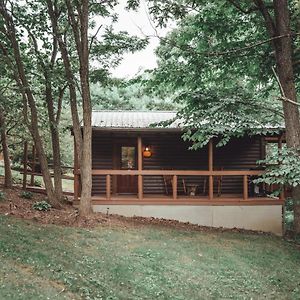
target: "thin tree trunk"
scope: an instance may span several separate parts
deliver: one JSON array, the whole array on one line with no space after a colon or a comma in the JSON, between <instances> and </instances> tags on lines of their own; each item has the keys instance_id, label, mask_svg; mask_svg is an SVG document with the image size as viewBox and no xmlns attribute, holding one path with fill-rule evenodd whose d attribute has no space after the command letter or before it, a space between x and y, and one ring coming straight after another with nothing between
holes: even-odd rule
<instances>
[{"instance_id":1,"label":"thin tree trunk","mask_svg":"<svg viewBox=\"0 0 300 300\"><path fill-rule=\"evenodd\" d=\"M39 131L38 122L38 115L34 97L30 88L30 86L26 76L25 71L20 52L19 47L18 41L16 35L16 31L14 23L12 18L6 9L6 6L3 0L0 0L0 13L3 17L7 28L7 35L10 41L12 48L17 70L17 77L15 78L21 92L23 101L23 106L26 107L28 103L30 110L31 120L30 124L27 123L35 144L37 149L37 152L39 156L39 160L41 165L41 169L46 190L49 201L53 207L60 207L59 201L55 196L54 191L47 160L42 141ZM28 117L24 115L25 119Z\"/></svg>"},{"instance_id":2,"label":"thin tree trunk","mask_svg":"<svg viewBox=\"0 0 300 300\"><path fill-rule=\"evenodd\" d=\"M89 78L89 60L88 37L88 19L89 15L88 4L88 0L82 0L81 4L80 25L81 42L80 47L77 44L77 50L79 55L80 61L80 78L83 102L83 142L82 149L81 166L81 170L82 178L84 178L84 183L82 187L81 198L79 210L81 215L86 216L92 212L91 199L92 179L91 168L92 170L91 145L92 136L91 117L92 112L90 95Z\"/></svg>"},{"instance_id":3,"label":"thin tree trunk","mask_svg":"<svg viewBox=\"0 0 300 300\"><path fill-rule=\"evenodd\" d=\"M51 84L47 75L45 73L46 87L46 101L47 105L48 115L50 126L51 138L53 158L54 180L54 192L57 199L61 200L63 199L62 178L61 158L60 147L60 141L59 136L58 125L55 119L53 100Z\"/></svg>"},{"instance_id":4,"label":"thin tree trunk","mask_svg":"<svg viewBox=\"0 0 300 300\"><path fill-rule=\"evenodd\" d=\"M81 131L77 104L76 85L74 76L68 51L66 44L63 40L63 38L58 26L57 19L58 21L58 13L55 6L53 4L52 0L47 0L48 13L52 24L53 35L55 35L58 41L59 47L62 57L69 90L70 96L70 102L71 112L73 127L73 131L75 139L75 142L77 149L82 149L82 135ZM78 161L81 162L81 151L78 151Z\"/></svg>"},{"instance_id":5,"label":"thin tree trunk","mask_svg":"<svg viewBox=\"0 0 300 300\"><path fill-rule=\"evenodd\" d=\"M86 0L82 1L77 7L78 12L77 12L80 19L80 26L74 22L75 15L71 1L66 0L69 18L71 20L71 24L75 40L77 53L79 58L80 70L79 69L83 107L83 128L81 132L78 114L76 92L75 77L72 68L67 47L58 28L57 19L57 14L55 11L55 6L51 0L47 0L48 10L51 20L53 29L53 33L57 37L64 64L67 79L70 93L70 102L73 125L73 130L77 149L79 149L78 153L80 165L81 177L81 194L79 211L81 216L87 216L92 212L91 199L92 178L91 171L91 139L92 135L91 120L91 105L89 83L89 62L88 39L88 1Z\"/></svg>"},{"instance_id":6,"label":"thin tree trunk","mask_svg":"<svg viewBox=\"0 0 300 300\"><path fill-rule=\"evenodd\" d=\"M0 134L1 139L2 149L4 160L5 177L4 180L4 186L8 188L12 188L12 179L11 164L9 154L9 150L7 140L6 130L5 121L5 117L3 112L1 108L0 109L0 126L1 136Z\"/></svg>"}]
</instances>

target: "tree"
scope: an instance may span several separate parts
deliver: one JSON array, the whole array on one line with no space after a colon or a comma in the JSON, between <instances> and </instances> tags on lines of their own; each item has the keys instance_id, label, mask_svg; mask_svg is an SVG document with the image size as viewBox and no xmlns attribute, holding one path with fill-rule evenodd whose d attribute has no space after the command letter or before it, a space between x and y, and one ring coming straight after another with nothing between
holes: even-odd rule
<instances>
[{"instance_id":1,"label":"tree","mask_svg":"<svg viewBox=\"0 0 300 300\"><path fill-rule=\"evenodd\" d=\"M1 18L0 23L1 41L0 45L3 55L13 71L14 78L22 96L23 108L23 115L25 123L26 123L35 143L39 157L43 178L47 193L48 199L52 206L56 207L60 206L59 201L55 195L47 160L47 158L39 128L39 119L37 107L32 86L29 80L21 50L20 44L20 40L14 20L6 1L0 0L0 14ZM28 107L30 111L30 121L28 117ZM12 10L13 6L10 7Z\"/></svg>"},{"instance_id":2,"label":"tree","mask_svg":"<svg viewBox=\"0 0 300 300\"><path fill-rule=\"evenodd\" d=\"M197 128L196 132L190 130L184 137L192 139L199 147L207 142L210 137L220 134L225 136L225 141L233 135L242 135L247 131L251 131L251 123L256 124L254 133L265 124L265 116L271 121L271 125L279 127L281 114L285 124L287 146L297 152L300 148L300 124L297 100L297 88L299 84L294 75L298 71L299 35L297 31L299 12L296 1L277 0L271 1L254 0L246 1L225 0L221 1L185 1L150 1L150 10L158 23L163 26L169 18L178 20L179 27L162 40L158 53L161 58L158 69L156 79L168 84L170 90L176 93L178 99L185 102L186 106L179 115L188 117L187 128ZM295 220L295 231L300 234L300 194L299 187L295 187L293 191ZM283 115L278 106L278 99L282 101ZM277 81L279 85L280 96L276 95L278 92ZM202 122L200 127L199 120L204 120L208 122ZM250 107L254 108L252 113Z\"/></svg>"},{"instance_id":3,"label":"tree","mask_svg":"<svg viewBox=\"0 0 300 300\"><path fill-rule=\"evenodd\" d=\"M70 99L70 103L75 143L78 153L81 176L81 184L80 215L85 216L92 212L91 203L91 187L92 183L91 164L91 137L92 133L91 122L91 108L92 110L90 91L90 67L93 58L100 62L101 67L94 70L94 74L101 74L100 80L106 80L107 69L112 56L114 65L118 63L124 52L129 51L134 51L144 47L147 41L141 41L135 37L129 37L126 32L122 32L115 34L110 27L105 27L104 32L101 36L99 32L103 26L101 23L94 35L88 36L88 30L93 28L92 17L96 15L105 17L107 18L113 16L112 11L113 7L118 3L114 1L99 3L96 1L75 1L67 0L61 4L56 1L47 0L47 9L51 22L53 35L57 39L61 55L64 65L65 74L68 84ZM79 101L76 93L77 89L80 91L83 111L82 109L83 124L82 129L79 120ZM71 36L66 29L66 24L70 24L71 28ZM74 48L78 59L74 59ZM77 84L77 75L79 78L79 84ZM98 35L103 38L101 40Z\"/></svg>"},{"instance_id":4,"label":"tree","mask_svg":"<svg viewBox=\"0 0 300 300\"><path fill-rule=\"evenodd\" d=\"M97 83L91 83L91 98L94 109L119 110L175 110L181 107L181 106L173 102L171 98L166 96L162 97L157 96L157 89L153 91L147 88L147 84L149 76L144 75L130 80L112 79L105 85Z\"/></svg>"}]
</instances>

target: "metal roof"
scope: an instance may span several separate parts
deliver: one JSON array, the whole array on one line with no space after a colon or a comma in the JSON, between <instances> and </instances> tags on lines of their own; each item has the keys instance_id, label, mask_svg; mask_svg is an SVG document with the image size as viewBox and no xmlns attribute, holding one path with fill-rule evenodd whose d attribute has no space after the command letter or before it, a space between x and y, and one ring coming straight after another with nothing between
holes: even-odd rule
<instances>
[{"instance_id":1,"label":"metal roof","mask_svg":"<svg viewBox=\"0 0 300 300\"><path fill-rule=\"evenodd\" d=\"M176 115L175 111L104 111L92 111L92 126L96 128L119 129L156 129L153 127L172 129L180 129L179 122L174 122L166 127L160 126L155 126L155 124L165 121L172 120Z\"/></svg>"}]
</instances>

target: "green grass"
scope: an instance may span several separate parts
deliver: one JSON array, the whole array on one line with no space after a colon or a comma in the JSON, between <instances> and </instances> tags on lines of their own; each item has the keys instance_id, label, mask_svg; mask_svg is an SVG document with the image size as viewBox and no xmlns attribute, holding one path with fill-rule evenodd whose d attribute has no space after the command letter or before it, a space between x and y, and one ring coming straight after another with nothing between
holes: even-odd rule
<instances>
[{"instance_id":1,"label":"green grass","mask_svg":"<svg viewBox=\"0 0 300 300\"><path fill-rule=\"evenodd\" d=\"M251 234L227 232L205 232L189 231L153 226L129 226L125 228L107 225L90 230L37 224L8 217L0 216L0 299L208 299L300 299L300 251L295 246L276 237Z\"/></svg>"}]
</instances>

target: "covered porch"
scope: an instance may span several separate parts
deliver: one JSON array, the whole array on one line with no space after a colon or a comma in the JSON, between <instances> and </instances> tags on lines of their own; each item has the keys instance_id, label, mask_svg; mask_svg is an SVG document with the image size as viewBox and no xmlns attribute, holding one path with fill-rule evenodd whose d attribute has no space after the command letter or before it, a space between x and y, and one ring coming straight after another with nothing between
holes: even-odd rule
<instances>
[{"instance_id":1,"label":"covered porch","mask_svg":"<svg viewBox=\"0 0 300 300\"><path fill-rule=\"evenodd\" d=\"M98 155L99 159L93 161L93 186L97 186L93 191L92 201L94 205L214 205L283 205L285 196L282 192L279 197L269 196L274 188L270 186L253 184L252 179L262 174L263 170L255 169L255 164L241 165L240 170L233 162L222 163L225 167L220 168L219 158L220 152L215 146L216 141L211 140L206 147L199 154L199 159L207 169L166 169L157 164L154 156L160 154L152 138L153 134L138 132L127 133L124 139L124 133L117 132L108 136L105 132L95 130L93 138L93 153L97 153L101 147L95 142L97 138L103 140L102 153L105 146L109 148L106 155L110 152L112 157L111 168L104 168L109 164L104 161L104 155ZM74 193L75 203L79 201L80 195L80 171L75 159ZM283 136L258 138L261 147L265 147L267 143L277 143L279 149L282 145ZM128 157L122 158L122 149L127 151L134 149L132 156L134 162L130 162L130 166L122 164L123 158L128 163ZM263 158L265 152L261 149L258 157L252 153L251 160L255 161ZM145 151L154 151L151 154L153 163L149 163L151 158L146 155ZM222 158L225 162L228 158L224 151ZM104 142L108 140L112 141L109 147ZM234 152L231 161L235 161ZM179 143L180 135L176 133ZM167 139L167 135L163 135L163 139ZM124 185L121 191L119 185ZM99 160L100 164L95 162ZM230 165L234 166L229 169Z\"/></svg>"}]
</instances>

